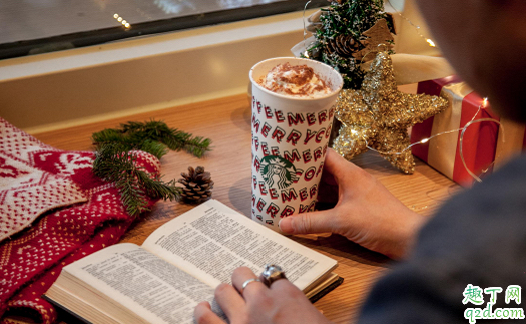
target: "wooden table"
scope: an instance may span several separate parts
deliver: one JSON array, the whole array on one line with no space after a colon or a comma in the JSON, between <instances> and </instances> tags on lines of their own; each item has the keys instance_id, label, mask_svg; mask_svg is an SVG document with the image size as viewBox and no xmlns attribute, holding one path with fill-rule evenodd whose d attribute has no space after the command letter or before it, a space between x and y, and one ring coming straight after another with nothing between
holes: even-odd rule
<instances>
[{"instance_id":1,"label":"wooden table","mask_svg":"<svg viewBox=\"0 0 526 324\"><path fill-rule=\"evenodd\" d=\"M187 167L201 165L210 172L215 183L213 197L245 215L250 215L250 162L251 158L250 145L251 140L250 127L250 106L246 94L176 107L150 113L145 113L72 128L36 134L36 137L46 143L65 150L92 150L90 137L93 132L116 126L127 121L164 120L169 126L212 139L212 150L204 158L198 159L184 152L171 152L162 158L162 171L166 180L179 177L180 173L186 171ZM386 257L365 249L338 236L334 235L329 237L293 237L296 241L338 260L340 264L336 272L345 279L343 284L315 304L331 320L337 323L353 323L371 286L379 276L390 267L391 263ZM403 175L376 153L368 152L356 158L353 162L362 167L379 179L391 192L410 208L424 215L429 215L459 188L455 184L419 160L414 175ZM122 241L140 244L155 229L171 219L190 209L191 206L178 203L158 202L153 209L126 234Z\"/></svg>"}]
</instances>

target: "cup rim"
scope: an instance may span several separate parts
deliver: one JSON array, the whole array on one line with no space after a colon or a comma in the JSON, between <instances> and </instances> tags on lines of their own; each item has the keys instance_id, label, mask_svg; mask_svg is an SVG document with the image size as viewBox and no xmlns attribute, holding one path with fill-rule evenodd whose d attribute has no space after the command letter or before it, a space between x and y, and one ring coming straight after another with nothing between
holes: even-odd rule
<instances>
[{"instance_id":1,"label":"cup rim","mask_svg":"<svg viewBox=\"0 0 526 324\"><path fill-rule=\"evenodd\" d=\"M331 66L323 62L318 61L306 58L290 57L276 57L274 58L266 59L258 62L252 66L249 72L249 78L252 84L262 91L269 94L274 95L278 97L292 100L303 101L307 101L324 99L338 94L342 89L344 84L342 75L335 69ZM319 97L314 98L310 97L290 96L271 91L263 87L256 82L253 77L253 71L256 66L263 63L274 60L290 60L307 61L314 62L317 64L323 65L331 69L339 78L341 82L339 87L329 93Z\"/></svg>"}]
</instances>

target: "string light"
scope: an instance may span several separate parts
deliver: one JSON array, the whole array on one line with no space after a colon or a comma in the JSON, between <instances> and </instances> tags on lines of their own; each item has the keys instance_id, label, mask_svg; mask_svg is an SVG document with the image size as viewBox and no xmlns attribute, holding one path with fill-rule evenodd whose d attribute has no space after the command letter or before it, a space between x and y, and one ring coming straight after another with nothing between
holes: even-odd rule
<instances>
[{"instance_id":1,"label":"string light","mask_svg":"<svg viewBox=\"0 0 526 324\"><path fill-rule=\"evenodd\" d=\"M304 47L307 48L306 40L307 30L305 20L305 14L307 10L308 5L311 3L311 0L309 0L305 5L303 13L303 22L304 28L303 32L304 40ZM308 52L308 50L305 50L304 55L306 58L310 58Z\"/></svg>"},{"instance_id":2,"label":"string light","mask_svg":"<svg viewBox=\"0 0 526 324\"><path fill-rule=\"evenodd\" d=\"M424 39L429 45L431 47L436 47L436 45L433 40L430 39L424 36L420 31L421 27L415 24L396 9L396 7L392 5L390 0L388 0L389 4L396 12L399 16L405 20L411 25L414 27L418 35Z\"/></svg>"},{"instance_id":3,"label":"string light","mask_svg":"<svg viewBox=\"0 0 526 324\"><path fill-rule=\"evenodd\" d=\"M467 164L466 164L463 152L463 141L464 135L467 129L473 124L488 121L494 122L498 124L502 130L502 140L505 141L504 132L504 127L499 120L492 118L485 118L475 119L478 115L482 108L486 108L488 104L488 98L484 97L482 102L479 106L477 111L469 122L463 127L442 132L435 134L432 136L423 139L408 146L399 152L388 152L377 150L371 147L367 143L367 139L364 137L365 142L368 149L381 154L386 155L399 155L416 145L424 144L428 142L432 139L439 136L456 132L461 132L459 142L459 151L461 159L465 168L470 175L478 182L482 182L482 180L468 168ZM491 167L494 163L493 161L486 169L482 170L482 174L485 174Z\"/></svg>"},{"instance_id":4,"label":"string light","mask_svg":"<svg viewBox=\"0 0 526 324\"><path fill-rule=\"evenodd\" d=\"M125 20L120 16L116 13L113 16L113 18L117 20L120 23L126 28L130 28L131 26L131 24Z\"/></svg>"}]
</instances>

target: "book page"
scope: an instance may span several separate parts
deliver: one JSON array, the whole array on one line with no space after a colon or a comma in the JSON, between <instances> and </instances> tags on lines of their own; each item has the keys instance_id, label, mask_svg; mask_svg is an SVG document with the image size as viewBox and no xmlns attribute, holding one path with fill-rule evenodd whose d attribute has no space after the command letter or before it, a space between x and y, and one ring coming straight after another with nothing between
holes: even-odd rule
<instances>
[{"instance_id":1,"label":"book page","mask_svg":"<svg viewBox=\"0 0 526 324\"><path fill-rule=\"evenodd\" d=\"M106 248L63 268L70 275L76 277L87 284L87 289L93 288L107 297L109 303L119 303L146 320L150 323L193 323L193 309L201 301L209 301L214 311L222 317L222 312L213 299L213 289L200 281L149 252L133 244L123 243Z\"/></svg>"},{"instance_id":2,"label":"book page","mask_svg":"<svg viewBox=\"0 0 526 324\"><path fill-rule=\"evenodd\" d=\"M158 255L213 287L221 283L230 283L231 275L234 269L240 266L248 266L257 276L261 273L267 263L277 264L283 268L289 280L299 288L304 290L319 277L334 269L337 265L336 261L304 246L253 221L222 204L214 200L210 200L205 203L163 225L148 237L143 245L144 248Z\"/></svg>"}]
</instances>

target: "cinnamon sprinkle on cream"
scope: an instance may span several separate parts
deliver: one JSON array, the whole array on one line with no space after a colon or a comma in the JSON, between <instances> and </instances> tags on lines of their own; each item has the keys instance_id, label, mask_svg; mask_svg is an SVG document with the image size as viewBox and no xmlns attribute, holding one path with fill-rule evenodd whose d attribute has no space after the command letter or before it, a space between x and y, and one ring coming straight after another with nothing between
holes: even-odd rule
<instances>
[{"instance_id":1,"label":"cinnamon sprinkle on cream","mask_svg":"<svg viewBox=\"0 0 526 324\"><path fill-rule=\"evenodd\" d=\"M311 97L313 98L325 95L331 92L331 89L327 82L317 75L312 68L305 65L297 65L293 66L287 62L288 63L276 65L267 75L260 78L257 83L267 89L274 92L293 96L306 97Z\"/></svg>"}]
</instances>

